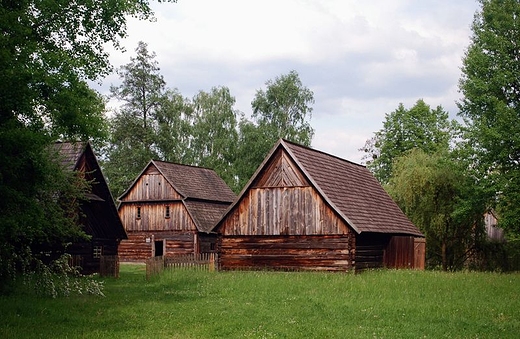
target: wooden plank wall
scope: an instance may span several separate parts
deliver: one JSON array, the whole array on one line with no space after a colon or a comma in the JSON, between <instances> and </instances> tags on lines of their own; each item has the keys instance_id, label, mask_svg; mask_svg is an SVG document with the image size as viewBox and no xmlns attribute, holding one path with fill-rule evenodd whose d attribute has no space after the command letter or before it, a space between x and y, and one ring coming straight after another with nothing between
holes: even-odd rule
<instances>
[{"instance_id":1,"label":"wooden plank wall","mask_svg":"<svg viewBox=\"0 0 520 339\"><path fill-rule=\"evenodd\" d=\"M154 168L153 166L148 169L147 174L143 174L124 198L123 201L159 200L166 199L168 200L181 199L183 197L179 195L164 177L158 171L154 172L149 171L156 168Z\"/></svg>"},{"instance_id":2,"label":"wooden plank wall","mask_svg":"<svg viewBox=\"0 0 520 339\"><path fill-rule=\"evenodd\" d=\"M223 270L236 269L261 269L290 270L312 270L345 271L351 270L353 266L355 240L352 234L345 235L315 236L220 236L219 241L219 268Z\"/></svg>"},{"instance_id":3,"label":"wooden plank wall","mask_svg":"<svg viewBox=\"0 0 520 339\"><path fill-rule=\"evenodd\" d=\"M164 251L163 255L167 256L187 254L198 252L196 245L198 240L196 232L157 232L153 233L145 232L130 232L128 235L128 239L122 240L119 246L119 254L121 261L134 261L143 262L154 255L153 251L154 247L155 241L163 241Z\"/></svg>"},{"instance_id":4,"label":"wooden plank wall","mask_svg":"<svg viewBox=\"0 0 520 339\"><path fill-rule=\"evenodd\" d=\"M119 209L119 213L122 222L127 232L140 231L195 231L196 227L191 218L184 204L179 200L174 202L142 202L122 203ZM168 219L165 214L167 205L170 209L170 216ZM137 210L139 206L141 215L138 219Z\"/></svg>"},{"instance_id":5,"label":"wooden plank wall","mask_svg":"<svg viewBox=\"0 0 520 339\"><path fill-rule=\"evenodd\" d=\"M386 248L385 259L385 267L397 269L408 268L414 268L414 236L392 236Z\"/></svg>"},{"instance_id":6,"label":"wooden plank wall","mask_svg":"<svg viewBox=\"0 0 520 339\"><path fill-rule=\"evenodd\" d=\"M346 234L350 232L349 228L321 198L317 192L311 187L284 187L282 188L262 188L250 189L248 193L223 222L222 233L226 235L309 235L332 234Z\"/></svg>"}]
</instances>

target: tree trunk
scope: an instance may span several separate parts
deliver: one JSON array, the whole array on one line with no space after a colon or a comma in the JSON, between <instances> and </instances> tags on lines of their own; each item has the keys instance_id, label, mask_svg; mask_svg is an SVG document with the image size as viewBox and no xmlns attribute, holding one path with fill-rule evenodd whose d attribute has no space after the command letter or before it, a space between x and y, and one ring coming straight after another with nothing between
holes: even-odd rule
<instances>
[{"instance_id":1,"label":"tree trunk","mask_svg":"<svg viewBox=\"0 0 520 339\"><path fill-rule=\"evenodd\" d=\"M442 257L442 269L443 271L447 271L447 264L446 241L444 240L443 239L441 247L442 251L441 253Z\"/></svg>"}]
</instances>

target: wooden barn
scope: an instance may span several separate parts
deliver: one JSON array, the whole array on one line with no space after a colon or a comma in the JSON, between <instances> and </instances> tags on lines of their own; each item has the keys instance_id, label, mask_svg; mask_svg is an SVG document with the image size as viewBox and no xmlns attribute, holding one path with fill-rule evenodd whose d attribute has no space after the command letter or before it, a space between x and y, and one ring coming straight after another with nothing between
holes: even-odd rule
<instances>
[{"instance_id":1,"label":"wooden barn","mask_svg":"<svg viewBox=\"0 0 520 339\"><path fill-rule=\"evenodd\" d=\"M213 230L219 234L218 248L220 269L262 269L350 271L381 267L400 268L424 268L424 236L408 219L367 168L331 155L286 141L281 139L274 147L240 194L238 198L228 209Z\"/></svg>"},{"instance_id":2,"label":"wooden barn","mask_svg":"<svg viewBox=\"0 0 520 339\"><path fill-rule=\"evenodd\" d=\"M80 221L86 233L91 236L90 241L76 242L67 248L66 252L72 255L72 263L82 267L82 273L87 274L100 272L100 262L102 257L117 256L119 242L127 237L118 214L117 209L96 157L89 142L58 142L53 145L58 152L59 159L66 169L83 173L85 179L91 183L91 190L87 195L88 200L81 202ZM103 273L116 276L118 272L109 272L105 271ZM117 270L118 266L113 266L112 270Z\"/></svg>"},{"instance_id":3,"label":"wooden barn","mask_svg":"<svg viewBox=\"0 0 520 339\"><path fill-rule=\"evenodd\" d=\"M170 256L183 254L216 252L216 246L217 236L211 230L227 208L235 200L236 196L223 180L211 169L153 160L145 168L125 193L120 197L119 214L128 235L128 239L121 242L119 249L120 258L124 261L143 261L154 256Z\"/></svg>"}]
</instances>

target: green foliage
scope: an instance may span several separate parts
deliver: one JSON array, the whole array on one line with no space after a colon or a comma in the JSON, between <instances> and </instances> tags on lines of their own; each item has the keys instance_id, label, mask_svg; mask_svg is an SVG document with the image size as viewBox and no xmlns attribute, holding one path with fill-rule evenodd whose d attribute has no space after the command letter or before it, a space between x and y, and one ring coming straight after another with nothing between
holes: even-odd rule
<instances>
[{"instance_id":1,"label":"green foliage","mask_svg":"<svg viewBox=\"0 0 520 339\"><path fill-rule=\"evenodd\" d=\"M233 189L238 189L233 165L235 161L235 155L238 141L237 120L237 112L233 107L236 99L232 97L227 87L213 87L210 92L201 91L194 97L192 102L193 112L193 120L192 137L189 149L191 156L192 164L213 169L217 172L222 179Z\"/></svg>"},{"instance_id":2,"label":"green foliage","mask_svg":"<svg viewBox=\"0 0 520 339\"><path fill-rule=\"evenodd\" d=\"M269 79L266 83L266 90L258 90L252 103L253 112L252 116L253 122L243 118L239 124L239 146L237 150L237 160L235 164L240 188L246 183L264 159L268 152L280 138L299 143L306 146L310 146L314 134L314 130L309 123L312 113L312 105L314 101L314 95L312 91L303 85L297 72L293 70L286 74L276 77L274 81Z\"/></svg>"},{"instance_id":3,"label":"green foliage","mask_svg":"<svg viewBox=\"0 0 520 339\"><path fill-rule=\"evenodd\" d=\"M65 171L56 160L56 154L49 150L47 138L40 133L32 131L18 123L18 126L8 126L4 125L0 127L0 160L2 171L0 175L0 212L2 216L0 223L0 237L3 241L0 245L0 285L15 276L17 272L29 269L34 257L44 260L43 254L50 250L61 250L67 242L84 238L84 233L78 225L78 211L80 200L88 188L88 183L75 173Z\"/></svg>"},{"instance_id":4,"label":"green foliage","mask_svg":"<svg viewBox=\"0 0 520 339\"><path fill-rule=\"evenodd\" d=\"M307 119L311 119L312 108L311 106L314 102L313 92L302 84L297 72L293 70L286 75L282 75L266 82L266 90L258 90L252 103L253 113L252 117L267 138L274 144L278 139L282 138L299 143L306 146L310 146L314 132Z\"/></svg>"},{"instance_id":5,"label":"green foliage","mask_svg":"<svg viewBox=\"0 0 520 339\"><path fill-rule=\"evenodd\" d=\"M136 50L137 56L132 58L130 63L120 68L119 73L122 83L118 86L112 86L112 95L124 103L110 121L110 141L103 151L104 157L103 167L109 183L116 196L124 192L151 159L156 159L211 168L237 193L241 189L279 138L285 138L309 146L314 131L308 122L312 109L309 105L314 102L313 93L302 84L297 73L293 71L266 83L267 91L259 90L252 104L254 122L248 120L235 109L235 99L226 87L214 87L208 92L200 90L191 100L185 98L176 90L167 89L153 53L148 52L146 43L140 42Z\"/></svg>"},{"instance_id":6,"label":"green foliage","mask_svg":"<svg viewBox=\"0 0 520 339\"><path fill-rule=\"evenodd\" d=\"M110 120L110 141L108 147L105 151L108 161L104 162L104 171L113 192L118 196L126 189L149 161L159 157L155 140L157 128L157 115L166 99L164 95L165 89L165 83L159 71L158 63L154 60L155 54L148 51L147 44L139 41L136 51L136 56L130 58L130 63L122 66L117 73L122 81L122 85L110 87L112 95L123 103Z\"/></svg>"},{"instance_id":7,"label":"green foliage","mask_svg":"<svg viewBox=\"0 0 520 339\"><path fill-rule=\"evenodd\" d=\"M80 198L84 183L63 172L51 158L48 152L50 143L58 139L83 140L92 139L98 141L106 137L103 100L100 95L88 87L86 80L95 80L108 74L111 70L104 46L111 43L119 48L119 39L126 36L126 21L128 16L150 19L152 15L148 2L144 0L85 1L53 0L0 1L0 106L0 213L3 217L0 221L0 285L31 263L34 256L56 245L60 245L83 234L72 216L77 214L76 205Z\"/></svg>"},{"instance_id":8,"label":"green foliage","mask_svg":"<svg viewBox=\"0 0 520 339\"><path fill-rule=\"evenodd\" d=\"M56 298L61 297L69 297L75 295L92 295L103 296L104 282L96 279L92 276L85 276L80 273L80 267L71 267L69 264L70 254L65 254L47 264L39 260L36 260L34 270L22 277L25 286L31 288L37 296Z\"/></svg>"},{"instance_id":9,"label":"green foliage","mask_svg":"<svg viewBox=\"0 0 520 339\"><path fill-rule=\"evenodd\" d=\"M360 150L366 153L364 157L367 163L367 167L371 170L379 181L384 184L388 182L393 174L393 160L414 148L418 148L429 154L448 150L457 127L456 122L449 119L448 114L441 106L433 109L420 98L412 108L406 109L403 104L399 104L398 108L390 114L386 114L383 128L375 133Z\"/></svg>"},{"instance_id":10,"label":"green foliage","mask_svg":"<svg viewBox=\"0 0 520 339\"><path fill-rule=\"evenodd\" d=\"M440 338L447 337L474 338L516 338L520 330L518 289L520 285L520 274L508 274L460 272L456 273L407 271L374 271L356 275L308 272L210 272L179 270L164 274L159 279L145 280L144 265L121 265L120 279L105 279L104 297L75 296L53 299L19 294L0 298L0 336L8 338L74 337L89 338L140 338L145 337L162 338L342 338L348 337L363 338Z\"/></svg>"},{"instance_id":11,"label":"green foliage","mask_svg":"<svg viewBox=\"0 0 520 339\"><path fill-rule=\"evenodd\" d=\"M136 52L136 57L132 57L130 63L121 67L118 72L122 81L120 85L111 87L112 95L124 103L110 121L111 139L104 151L106 159L103 164L110 185L117 197L125 191L150 160L156 159L211 168L215 170L229 186L236 189L237 181L232 165L235 158L235 150L238 138L236 112L233 108L235 101L226 87L213 87L210 92L200 91L191 101L185 98L175 89L168 89L155 59L155 53L150 53L145 43L139 42Z\"/></svg>"},{"instance_id":12,"label":"green foliage","mask_svg":"<svg viewBox=\"0 0 520 339\"><path fill-rule=\"evenodd\" d=\"M488 197L491 208L495 204L500 216L499 224L511 233L520 233L520 126L518 122L520 118L520 64L517 59L520 54L520 3L515 0L483 0L481 10L475 17L472 28L473 32L471 43L464 58L459 88L465 97L459 102L460 115L464 117L467 128L464 136L472 152L471 157L474 161L471 165L480 179L480 183L493 193Z\"/></svg>"},{"instance_id":13,"label":"green foliage","mask_svg":"<svg viewBox=\"0 0 520 339\"><path fill-rule=\"evenodd\" d=\"M405 155L396 159L393 166L393 175L387 187L389 193L410 219L426 235L427 251L427 260L431 266L441 265L444 270L451 269L460 269L475 249L475 244L483 239L482 216L485 210L485 205L478 201L469 199L470 195L474 194L474 184L466 177L461 169L446 156L438 153L430 155L419 149L413 149Z\"/></svg>"}]
</instances>

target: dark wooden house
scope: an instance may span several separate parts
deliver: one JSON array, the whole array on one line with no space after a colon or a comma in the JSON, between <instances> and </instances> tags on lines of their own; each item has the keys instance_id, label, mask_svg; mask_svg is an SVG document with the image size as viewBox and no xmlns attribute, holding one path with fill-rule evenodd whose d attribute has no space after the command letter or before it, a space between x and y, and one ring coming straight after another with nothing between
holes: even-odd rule
<instances>
[{"instance_id":1,"label":"dark wooden house","mask_svg":"<svg viewBox=\"0 0 520 339\"><path fill-rule=\"evenodd\" d=\"M100 272L100 262L102 256L117 256L119 242L127 237L120 219L112 196L92 148L89 142L59 142L54 144L59 159L66 169L81 172L86 180L91 182L91 190L86 196L87 200L80 203L80 221L86 234L92 238L88 241L74 242L65 251L72 255L73 264L82 267L82 272L86 274ZM117 274L117 272L107 274Z\"/></svg>"},{"instance_id":2,"label":"dark wooden house","mask_svg":"<svg viewBox=\"0 0 520 339\"><path fill-rule=\"evenodd\" d=\"M403 268L424 267L424 237L402 212L367 168L331 155L286 141L281 139L274 147L235 201L228 209L214 229L219 235L219 264L221 269L254 268L344 271L381 267Z\"/></svg>"},{"instance_id":3,"label":"dark wooden house","mask_svg":"<svg viewBox=\"0 0 520 339\"><path fill-rule=\"evenodd\" d=\"M119 214L128 235L128 239L121 242L119 252L121 260L130 261L143 261L152 256L169 256L183 254L216 252L216 234L211 233L211 229L221 217L223 213L234 200L236 196L221 178L211 169L153 160L149 163L125 193L120 197Z\"/></svg>"}]
</instances>

